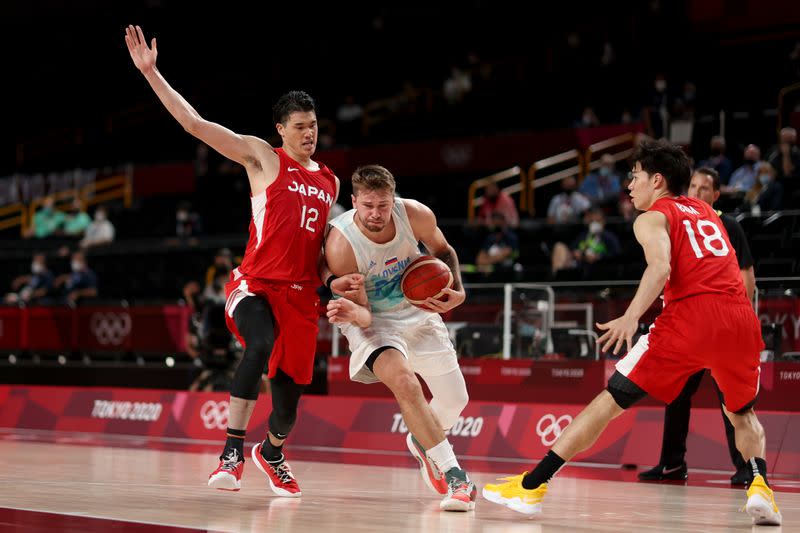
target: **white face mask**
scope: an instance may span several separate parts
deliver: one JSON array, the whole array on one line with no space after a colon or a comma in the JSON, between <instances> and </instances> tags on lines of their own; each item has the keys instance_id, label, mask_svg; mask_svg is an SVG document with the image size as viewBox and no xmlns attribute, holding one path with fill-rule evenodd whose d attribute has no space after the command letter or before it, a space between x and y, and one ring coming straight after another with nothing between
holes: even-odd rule
<instances>
[{"instance_id":1,"label":"white face mask","mask_svg":"<svg viewBox=\"0 0 800 533\"><path fill-rule=\"evenodd\" d=\"M594 234L598 234L602 232L603 228L603 224L597 221L592 221L589 225L589 233Z\"/></svg>"},{"instance_id":2,"label":"white face mask","mask_svg":"<svg viewBox=\"0 0 800 533\"><path fill-rule=\"evenodd\" d=\"M43 265L39 263L35 262L34 261L31 265L31 272L34 274L39 274L43 272L45 270Z\"/></svg>"},{"instance_id":3,"label":"white face mask","mask_svg":"<svg viewBox=\"0 0 800 533\"><path fill-rule=\"evenodd\" d=\"M78 272L82 270L82 263L78 261L72 261L71 264L71 268L73 272Z\"/></svg>"}]
</instances>

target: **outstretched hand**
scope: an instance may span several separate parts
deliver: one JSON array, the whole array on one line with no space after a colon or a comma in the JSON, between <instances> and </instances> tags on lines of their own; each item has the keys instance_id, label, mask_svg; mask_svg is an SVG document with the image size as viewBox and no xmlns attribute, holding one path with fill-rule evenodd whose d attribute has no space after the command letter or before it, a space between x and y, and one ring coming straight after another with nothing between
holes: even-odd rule
<instances>
[{"instance_id":1,"label":"outstretched hand","mask_svg":"<svg viewBox=\"0 0 800 533\"><path fill-rule=\"evenodd\" d=\"M596 323L597 328L606 331L597 341L598 345L601 345L601 350L606 353L613 345L613 354L617 354L625 343L629 352L633 345L633 337L638 328L638 320L624 316L603 324Z\"/></svg>"},{"instance_id":2,"label":"outstretched hand","mask_svg":"<svg viewBox=\"0 0 800 533\"><path fill-rule=\"evenodd\" d=\"M157 55L157 46L156 39L152 38L151 44L152 48L148 47L141 28L138 26L129 25L126 29L125 41L134 64L143 74L149 72L155 67Z\"/></svg>"}]
</instances>

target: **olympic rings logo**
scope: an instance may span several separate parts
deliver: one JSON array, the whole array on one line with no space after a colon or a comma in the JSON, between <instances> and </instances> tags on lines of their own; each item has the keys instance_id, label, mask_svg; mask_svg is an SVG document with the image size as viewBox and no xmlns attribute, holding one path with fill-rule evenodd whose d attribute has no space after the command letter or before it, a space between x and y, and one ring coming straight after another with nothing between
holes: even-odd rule
<instances>
[{"instance_id":1,"label":"olympic rings logo","mask_svg":"<svg viewBox=\"0 0 800 533\"><path fill-rule=\"evenodd\" d=\"M564 428L572 422L573 418L569 415L563 415L558 418L551 414L545 414L538 422L536 426L536 434L541 437L542 444L545 446L551 446L558 438L561 434Z\"/></svg>"},{"instance_id":2,"label":"olympic rings logo","mask_svg":"<svg viewBox=\"0 0 800 533\"><path fill-rule=\"evenodd\" d=\"M225 430L228 424L229 408L229 402L225 401L217 402L209 400L204 403L200 410L200 416L206 429L216 429Z\"/></svg>"},{"instance_id":3,"label":"olympic rings logo","mask_svg":"<svg viewBox=\"0 0 800 533\"><path fill-rule=\"evenodd\" d=\"M117 313L111 312L107 313L97 312L91 316L90 323L90 328L99 344L117 346L121 344L131 332L132 321L129 313Z\"/></svg>"}]
</instances>

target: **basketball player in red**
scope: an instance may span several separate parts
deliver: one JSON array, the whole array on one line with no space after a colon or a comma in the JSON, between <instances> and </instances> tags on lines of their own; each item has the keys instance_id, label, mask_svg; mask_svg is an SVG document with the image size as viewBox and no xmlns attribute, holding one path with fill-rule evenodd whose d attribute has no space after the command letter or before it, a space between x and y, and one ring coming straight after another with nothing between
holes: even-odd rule
<instances>
[{"instance_id":1,"label":"basketball player in red","mask_svg":"<svg viewBox=\"0 0 800 533\"><path fill-rule=\"evenodd\" d=\"M747 492L746 510L756 524L781 524L781 516L767 481L764 431L753 410L759 388L761 337L760 324L748 299L731 244L718 215L707 202L681 195L690 177L690 161L680 148L665 141L643 142L631 158L634 163L629 188L634 207L644 212L634 222L634 232L644 251L647 265L634 298L623 316L598 326L604 333L598 341L606 352L611 347L616 355L625 344L630 350L618 363L606 389L586 407L565 430L542 461L531 472L509 478L505 483L485 485L483 493L487 499L526 514L539 513L550 480L566 462L592 445L611 420L648 394L668 403L675 399L690 376L705 368L710 370L724 397L724 412L734 426L737 447L752 469L754 478ZM664 289L664 308L647 335L643 335L631 349L632 339L638 327L639 319Z\"/></svg>"},{"instance_id":2,"label":"basketball player in red","mask_svg":"<svg viewBox=\"0 0 800 533\"><path fill-rule=\"evenodd\" d=\"M252 457L257 467L267 475L272 490L280 496L298 497L301 491L282 452L282 446L295 422L298 402L304 387L311 382L318 327L318 299L316 288L321 284L317 270L328 213L338 194L339 182L331 170L312 159L317 143L317 124L314 101L305 92L293 91L281 97L273 108L275 126L282 139L283 148L274 148L260 138L238 134L218 124L206 120L177 92L168 84L156 67L156 38L149 48L140 27L128 26L125 39L132 60L166 108L185 130L230 159L244 166L250 182L252 211L249 239L241 266L233 271L226 287L226 316L229 327L245 347L244 357L237 368L231 390L227 438L218 468L209 476L208 486L225 490L239 491L244 462L243 447L247 425L256 404L262 372L267 364L273 403L267 438L252 449ZM349 280L336 280L345 285Z\"/></svg>"}]
</instances>

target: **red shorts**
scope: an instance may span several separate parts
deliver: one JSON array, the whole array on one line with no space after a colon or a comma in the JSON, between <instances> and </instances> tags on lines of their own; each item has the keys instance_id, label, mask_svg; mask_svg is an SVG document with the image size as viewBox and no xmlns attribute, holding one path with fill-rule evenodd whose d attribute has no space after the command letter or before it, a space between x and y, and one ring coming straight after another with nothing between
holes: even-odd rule
<instances>
[{"instance_id":1,"label":"red shorts","mask_svg":"<svg viewBox=\"0 0 800 533\"><path fill-rule=\"evenodd\" d=\"M303 285L296 283L264 280L245 277L235 270L226 286L226 321L228 328L244 347L245 343L238 332L233 316L234 309L242 299L249 296L263 297L268 303L273 314L275 339L268 363L268 377L273 378L279 368L293 379L297 384L310 384L312 380L318 330L319 310L318 312L319 298L314 285L308 284Z\"/></svg>"},{"instance_id":2,"label":"red shorts","mask_svg":"<svg viewBox=\"0 0 800 533\"><path fill-rule=\"evenodd\" d=\"M667 403L673 402L683 388L689 376L703 369L709 369L723 394L726 408L734 413L755 400L759 388L760 370L760 353L764 348L760 324L750 303L740 298L711 294L701 294L668 304L651 327L648 335L643 335L626 356L617 363L616 369L650 395Z\"/></svg>"}]
</instances>

